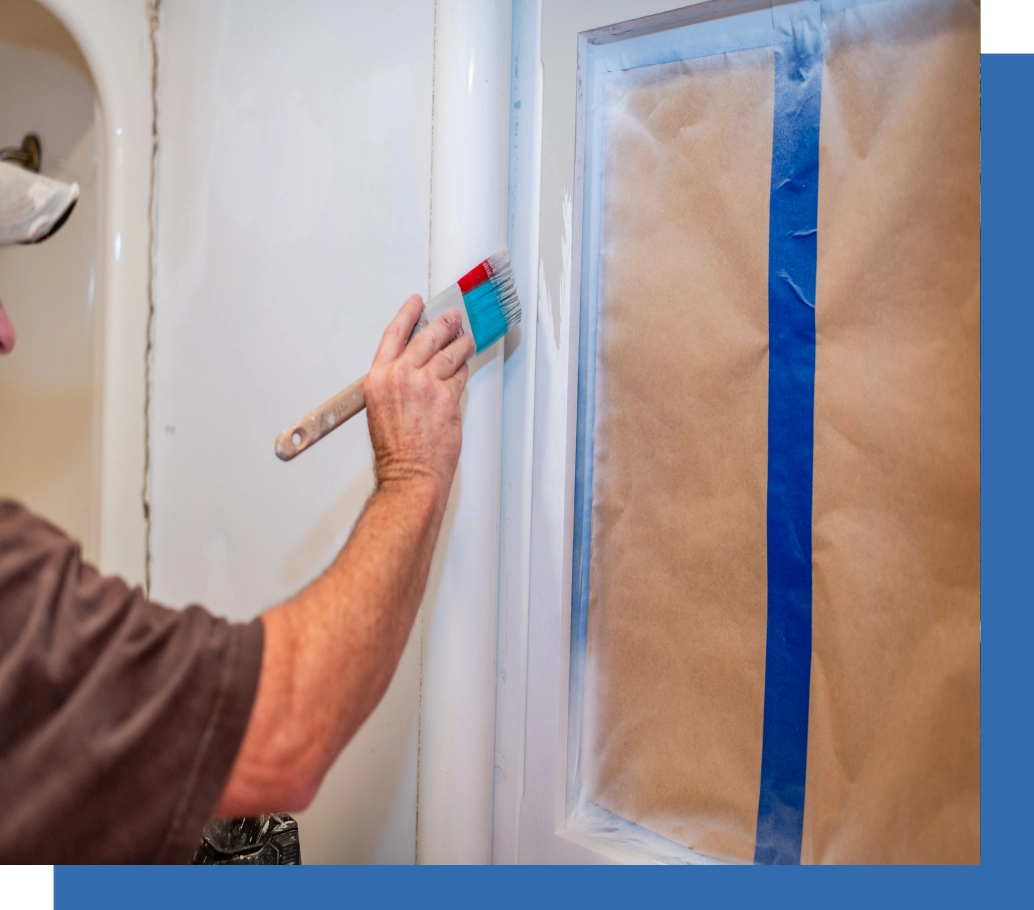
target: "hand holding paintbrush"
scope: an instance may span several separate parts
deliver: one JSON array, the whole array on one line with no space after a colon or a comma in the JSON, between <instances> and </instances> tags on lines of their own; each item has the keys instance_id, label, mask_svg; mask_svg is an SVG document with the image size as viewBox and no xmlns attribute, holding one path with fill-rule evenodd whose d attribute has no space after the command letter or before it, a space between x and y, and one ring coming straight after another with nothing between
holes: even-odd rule
<instances>
[{"instance_id":1,"label":"hand holding paintbrush","mask_svg":"<svg viewBox=\"0 0 1034 910\"><path fill-rule=\"evenodd\" d=\"M459 319L455 334L469 335L473 342L467 349L466 359L494 344L519 322L521 312L512 273L508 251L504 249L485 260L429 302L409 337L409 341L433 322L451 310L456 310ZM366 403L365 384L370 374L366 374L278 435L275 446L276 456L285 461L290 460L363 409ZM391 331L390 327L380 348L385 344Z\"/></svg>"}]
</instances>

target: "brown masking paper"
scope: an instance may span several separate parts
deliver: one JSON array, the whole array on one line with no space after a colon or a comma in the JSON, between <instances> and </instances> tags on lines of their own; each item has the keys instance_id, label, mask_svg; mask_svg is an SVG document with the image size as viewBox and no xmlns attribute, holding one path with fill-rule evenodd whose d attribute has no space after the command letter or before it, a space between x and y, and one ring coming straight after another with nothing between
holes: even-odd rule
<instances>
[{"instance_id":1,"label":"brown masking paper","mask_svg":"<svg viewBox=\"0 0 1034 910\"><path fill-rule=\"evenodd\" d=\"M752 860L761 752L766 617L767 323L768 210L774 94L773 51L766 48L636 69L610 77L605 95L594 475L585 683L584 770L588 798L612 812L691 848L728 860Z\"/></svg>"},{"instance_id":2,"label":"brown masking paper","mask_svg":"<svg viewBox=\"0 0 1034 910\"><path fill-rule=\"evenodd\" d=\"M817 275L813 556L813 654L802 862L975 863L979 855L979 8L964 0L929 0L905 5L878 3L824 17L826 40L821 121Z\"/></svg>"},{"instance_id":3,"label":"brown masking paper","mask_svg":"<svg viewBox=\"0 0 1034 910\"><path fill-rule=\"evenodd\" d=\"M813 531L813 640L803 862L977 862L979 852L979 9L967 0L875 4L825 15L818 226ZM586 797L615 814L711 857L746 862L753 860L759 789L765 673L768 368L768 233L774 78L771 47L643 68L609 76L605 99L591 557L581 760Z\"/></svg>"}]
</instances>

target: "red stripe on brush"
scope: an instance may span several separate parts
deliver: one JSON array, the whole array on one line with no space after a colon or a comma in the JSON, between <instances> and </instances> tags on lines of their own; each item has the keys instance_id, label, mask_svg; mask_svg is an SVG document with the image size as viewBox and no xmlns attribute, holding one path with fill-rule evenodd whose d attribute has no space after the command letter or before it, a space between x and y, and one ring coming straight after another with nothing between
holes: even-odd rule
<instances>
[{"instance_id":1,"label":"red stripe on brush","mask_svg":"<svg viewBox=\"0 0 1034 910\"><path fill-rule=\"evenodd\" d=\"M492 273L488 262L486 259L459 279L458 284L462 294L466 294L473 289L490 279Z\"/></svg>"}]
</instances>

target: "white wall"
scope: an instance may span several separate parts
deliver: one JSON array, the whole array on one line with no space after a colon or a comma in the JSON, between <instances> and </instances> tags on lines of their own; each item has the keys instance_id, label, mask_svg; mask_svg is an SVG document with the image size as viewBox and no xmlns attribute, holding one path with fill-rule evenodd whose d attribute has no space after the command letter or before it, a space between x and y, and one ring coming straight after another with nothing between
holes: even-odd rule
<instances>
[{"instance_id":1,"label":"white wall","mask_svg":"<svg viewBox=\"0 0 1034 910\"><path fill-rule=\"evenodd\" d=\"M434 4L431 0L396 0L374 3L179 0L162 4L159 38L159 132L153 385L151 404L152 595L175 606L194 601L242 620L292 594L326 566L340 547L374 483L365 419L358 418L288 465L273 457L273 439L281 429L367 369L383 328L410 292L428 293ZM311 808L299 818L304 862L413 862L415 857L417 735L420 633L417 628L386 698L336 764Z\"/></svg>"}]
</instances>

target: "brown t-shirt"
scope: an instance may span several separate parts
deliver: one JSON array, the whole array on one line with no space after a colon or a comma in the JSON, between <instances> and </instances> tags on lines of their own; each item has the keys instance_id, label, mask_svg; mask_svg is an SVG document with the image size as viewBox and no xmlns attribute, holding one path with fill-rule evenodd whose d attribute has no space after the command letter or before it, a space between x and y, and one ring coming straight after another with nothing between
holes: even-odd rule
<instances>
[{"instance_id":1,"label":"brown t-shirt","mask_svg":"<svg viewBox=\"0 0 1034 910\"><path fill-rule=\"evenodd\" d=\"M103 577L81 561L78 543L14 502L0 500L0 863L189 862L228 777L248 721L257 686L263 646L262 623L234 624L214 617L196 605L177 612L154 603L119 579Z\"/></svg>"}]
</instances>

